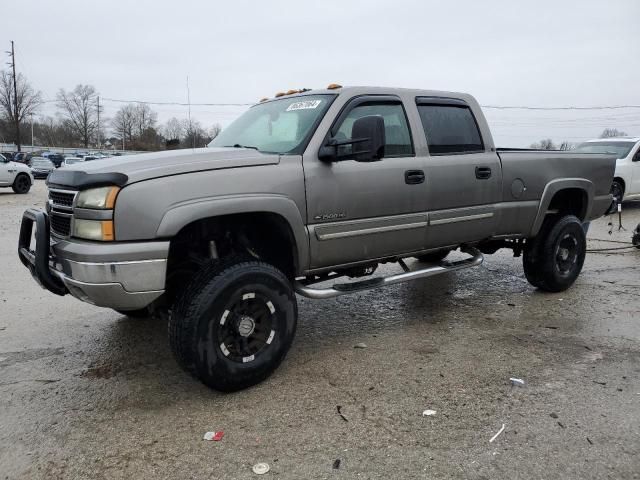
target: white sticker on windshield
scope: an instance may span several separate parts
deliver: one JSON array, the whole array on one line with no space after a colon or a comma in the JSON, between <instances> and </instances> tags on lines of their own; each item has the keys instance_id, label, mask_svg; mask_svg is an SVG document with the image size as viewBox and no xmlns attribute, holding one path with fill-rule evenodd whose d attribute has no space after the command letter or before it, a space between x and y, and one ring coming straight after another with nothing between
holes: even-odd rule
<instances>
[{"instance_id":1,"label":"white sticker on windshield","mask_svg":"<svg viewBox=\"0 0 640 480\"><path fill-rule=\"evenodd\" d=\"M306 109L315 109L321 104L322 100L311 100L305 101L295 102L288 106L286 111L290 111Z\"/></svg>"}]
</instances>

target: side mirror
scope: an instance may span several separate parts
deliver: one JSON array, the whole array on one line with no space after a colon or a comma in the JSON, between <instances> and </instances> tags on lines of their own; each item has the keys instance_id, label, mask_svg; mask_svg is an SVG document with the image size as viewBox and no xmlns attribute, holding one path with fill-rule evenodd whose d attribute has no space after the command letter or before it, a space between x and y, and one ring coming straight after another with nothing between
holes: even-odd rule
<instances>
[{"instance_id":1,"label":"side mirror","mask_svg":"<svg viewBox=\"0 0 640 480\"><path fill-rule=\"evenodd\" d=\"M357 119L352 126L352 132L351 139L339 141L333 138L320 148L318 155L321 161L339 161L351 159L361 162L368 162L380 160L384 155L384 149L386 142L384 120L380 115L371 115ZM350 154L338 154L338 147L344 145L352 145L352 150Z\"/></svg>"}]
</instances>

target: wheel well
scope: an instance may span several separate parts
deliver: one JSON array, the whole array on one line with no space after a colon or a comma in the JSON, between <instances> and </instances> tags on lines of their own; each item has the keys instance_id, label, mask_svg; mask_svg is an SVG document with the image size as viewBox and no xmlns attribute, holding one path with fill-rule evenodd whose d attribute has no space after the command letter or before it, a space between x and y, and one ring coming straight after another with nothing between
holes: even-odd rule
<instances>
[{"instance_id":1,"label":"wheel well","mask_svg":"<svg viewBox=\"0 0 640 480\"><path fill-rule=\"evenodd\" d=\"M613 181L615 182L616 181L618 182L622 185L623 189L623 193L626 189L626 185L624 179L620 177L614 177Z\"/></svg>"},{"instance_id":2,"label":"wheel well","mask_svg":"<svg viewBox=\"0 0 640 480\"><path fill-rule=\"evenodd\" d=\"M204 264L216 259L221 259L232 255L245 254L258 258L276 267L290 279L294 278L298 265L297 250L293 233L287 221L281 215L265 212L258 212L227 215L197 220L183 227L170 243L167 271L167 291L170 295L178 285L183 285Z\"/></svg>"},{"instance_id":3,"label":"wheel well","mask_svg":"<svg viewBox=\"0 0 640 480\"><path fill-rule=\"evenodd\" d=\"M588 202L587 192L579 188L570 188L556 192L551 201L548 208L548 213L557 213L561 215L574 215L582 221L586 218Z\"/></svg>"}]
</instances>

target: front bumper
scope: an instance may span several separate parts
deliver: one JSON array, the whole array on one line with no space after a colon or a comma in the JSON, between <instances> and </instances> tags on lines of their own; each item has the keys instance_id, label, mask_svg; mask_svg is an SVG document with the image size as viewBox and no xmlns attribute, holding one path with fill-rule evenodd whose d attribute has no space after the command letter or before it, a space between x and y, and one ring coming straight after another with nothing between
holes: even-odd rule
<instances>
[{"instance_id":1,"label":"front bumper","mask_svg":"<svg viewBox=\"0 0 640 480\"><path fill-rule=\"evenodd\" d=\"M44 288L58 295L70 294L83 301L99 306L123 310L132 310L144 308L164 293L169 242L161 241L156 242L104 243L62 240L53 244L50 240L48 215L40 210L31 209L24 211L20 232L18 251L21 262L28 268L36 281ZM31 248L32 238L35 234L35 249Z\"/></svg>"}]
</instances>

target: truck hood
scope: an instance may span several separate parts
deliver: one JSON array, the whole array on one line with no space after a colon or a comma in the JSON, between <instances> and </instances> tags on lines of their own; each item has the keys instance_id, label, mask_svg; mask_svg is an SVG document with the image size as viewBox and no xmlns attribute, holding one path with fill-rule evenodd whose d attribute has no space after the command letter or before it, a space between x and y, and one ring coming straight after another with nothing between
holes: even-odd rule
<instances>
[{"instance_id":1,"label":"truck hood","mask_svg":"<svg viewBox=\"0 0 640 480\"><path fill-rule=\"evenodd\" d=\"M81 189L104 185L124 185L153 178L219 169L235 168L279 164L279 155L262 153L252 149L236 148L201 148L195 149L175 150L123 156L78 163L58 169L51 173L47 181L49 185L70 187Z\"/></svg>"}]
</instances>

